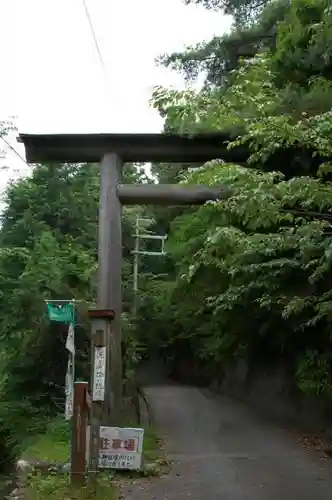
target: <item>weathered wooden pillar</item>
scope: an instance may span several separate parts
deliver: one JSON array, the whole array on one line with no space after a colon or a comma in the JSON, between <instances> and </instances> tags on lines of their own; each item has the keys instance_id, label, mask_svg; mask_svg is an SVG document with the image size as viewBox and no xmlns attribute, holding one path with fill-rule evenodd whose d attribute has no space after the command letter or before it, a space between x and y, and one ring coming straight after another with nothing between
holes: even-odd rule
<instances>
[{"instance_id":1,"label":"weathered wooden pillar","mask_svg":"<svg viewBox=\"0 0 332 500\"><path fill-rule=\"evenodd\" d=\"M86 397L88 389L88 382L75 382L74 391L74 403L72 425L72 453L71 476L72 482L79 484L83 484L85 481L85 471L86 449L87 410Z\"/></svg>"},{"instance_id":2,"label":"weathered wooden pillar","mask_svg":"<svg viewBox=\"0 0 332 500\"><path fill-rule=\"evenodd\" d=\"M119 156L113 153L106 153L102 159L100 169L100 195L99 218L99 261L97 307L102 310L114 310L114 318L111 323L106 317L103 321L106 334L106 349L107 355L103 423L109 425L119 425L122 391L121 315L122 305L122 284L121 280L122 268L122 206L117 194L117 185L121 182L122 162Z\"/></svg>"}]
</instances>

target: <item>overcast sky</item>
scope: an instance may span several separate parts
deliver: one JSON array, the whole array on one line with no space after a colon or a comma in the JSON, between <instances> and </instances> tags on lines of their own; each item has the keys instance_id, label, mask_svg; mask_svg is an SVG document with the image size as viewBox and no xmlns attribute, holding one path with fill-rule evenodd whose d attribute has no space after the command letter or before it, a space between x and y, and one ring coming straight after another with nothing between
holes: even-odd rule
<instances>
[{"instance_id":1,"label":"overcast sky","mask_svg":"<svg viewBox=\"0 0 332 500\"><path fill-rule=\"evenodd\" d=\"M138 132L157 132L161 130L162 123L156 111L149 108L152 86L157 85L183 87L183 78L168 70L156 67L155 58L162 53L182 49L186 46L229 31L231 20L219 13L209 12L197 6L185 6L181 0L86 0L106 68L106 75L102 68L86 16L83 0L0 0L0 35L2 55L2 77L0 81L0 120L16 114L19 131L29 133ZM0 172L0 191L9 179L28 172L27 166L9 151L6 160L1 160L1 164L11 166L8 170ZM16 143L15 137L10 137L11 144L24 156L24 149Z\"/></svg>"}]
</instances>

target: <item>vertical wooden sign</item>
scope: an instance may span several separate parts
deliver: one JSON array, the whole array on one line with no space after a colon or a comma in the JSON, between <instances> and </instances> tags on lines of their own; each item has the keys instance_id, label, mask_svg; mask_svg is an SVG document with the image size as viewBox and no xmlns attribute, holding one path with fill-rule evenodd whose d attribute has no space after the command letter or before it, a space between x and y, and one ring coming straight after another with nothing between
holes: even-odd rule
<instances>
[{"instance_id":1,"label":"vertical wooden sign","mask_svg":"<svg viewBox=\"0 0 332 500\"><path fill-rule=\"evenodd\" d=\"M93 377L92 400L96 402L103 402L105 398L106 369L107 355L107 349L105 345L100 347L94 346L94 362L93 371L94 369Z\"/></svg>"},{"instance_id":2,"label":"vertical wooden sign","mask_svg":"<svg viewBox=\"0 0 332 500\"><path fill-rule=\"evenodd\" d=\"M91 355L92 359L91 374L91 383L90 422L89 459L89 480L93 483L99 468L99 428L107 414L105 406L107 381L108 365L107 334L107 329L110 322L114 317L114 311L108 310L98 310L89 310L89 316L91 320L92 333L91 338Z\"/></svg>"}]
</instances>

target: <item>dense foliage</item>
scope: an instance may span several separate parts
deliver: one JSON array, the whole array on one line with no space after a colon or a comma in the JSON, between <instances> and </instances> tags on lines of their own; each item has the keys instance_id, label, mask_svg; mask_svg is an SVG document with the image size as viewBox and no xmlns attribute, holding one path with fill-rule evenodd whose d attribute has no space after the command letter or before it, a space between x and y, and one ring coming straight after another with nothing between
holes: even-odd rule
<instances>
[{"instance_id":1,"label":"dense foliage","mask_svg":"<svg viewBox=\"0 0 332 500\"><path fill-rule=\"evenodd\" d=\"M0 314L0 393L1 397L0 420L0 461L6 461L7 452L16 450L22 439L44 425L48 416L64 412L64 384L67 361L65 342L68 326L60 323L50 323L47 317L45 300L74 299L78 300L76 338L76 372L78 377L89 379L89 342L86 310L96 297L97 243L97 229L99 186L99 165L58 165L50 164L35 166L30 177L21 179L9 185L7 190L0 234L0 273L1 291ZM124 261L123 265L124 287L124 310L127 314L132 302L132 290L131 283L132 267L130 252L133 247L132 236L137 209L124 210ZM128 182L140 182L146 180L139 169L127 166L124 179Z\"/></svg>"},{"instance_id":2,"label":"dense foliage","mask_svg":"<svg viewBox=\"0 0 332 500\"><path fill-rule=\"evenodd\" d=\"M228 164L215 160L195 170L182 170L181 183L225 184L231 188L231 196L227 201L208 203L197 210L187 210L174 213L170 228L169 255L174 261L175 270L169 281L153 282L152 293L142 299L142 313L151 315L158 326L152 336L158 336L165 352L175 365L182 359L188 360L191 373L203 372L206 381L223 377L226 367L242 357L252 364L263 362L273 364L285 357L293 371L295 381L301 390L330 398L332 390L331 322L332 299L331 284L331 251L332 187L330 181L332 149L332 102L330 44L332 13L329 2L322 0L295 0L289 3L281 0L270 3L250 26L237 26L231 34L219 40L224 50L230 40L248 41L255 32L260 40L250 58L240 58L224 79L217 79L218 71L224 74L229 54L224 51L214 55L214 74L205 65L207 45L163 59L168 64L172 60L188 74L188 60L195 70L208 69L208 81L203 89L179 91L160 88L155 90L153 103L166 118L166 128L184 133L225 130L229 132L229 149L245 146L249 151L248 166ZM262 28L269 21L275 29L275 45L269 48L263 43ZM142 330L146 328L146 316L142 321ZM165 174L164 167L161 171L161 181ZM223 1L219 6L229 8Z\"/></svg>"},{"instance_id":3,"label":"dense foliage","mask_svg":"<svg viewBox=\"0 0 332 500\"><path fill-rule=\"evenodd\" d=\"M248 151L248 164L240 165L214 160L205 165L152 165L152 172L162 182L224 184L230 188L231 196L227 201L208 203L199 208L130 209L124 212L124 325L128 349L125 361L128 374L137 358L137 342L158 350L175 366L182 360L188 361L191 375L203 373L206 381L222 377L227 366L242 357L250 363L289 361L298 388L325 398L332 395L331 315L332 215L331 165L332 151L332 66L331 57L332 13L329 0L187 0L234 15L235 23L231 33L190 48L183 53L163 56L161 62L184 72L189 80L205 71L206 80L203 89L179 91L157 88L153 96L153 104L165 118L165 130L189 134L222 130L229 138L228 149L243 148ZM97 165L50 165L36 165L31 176L11 184L7 189L0 233L0 270L1 292L0 315L0 452L3 463L22 440L49 416L63 411L64 397L63 389L67 358L65 347L66 327L50 324L45 315L45 299L75 298L80 302L77 333L78 376L86 378L89 372L87 330L85 310L95 297L99 175ZM137 213L156 219L154 232L170 234L167 259L140 259L140 290L139 313L134 325L131 316L133 226ZM147 182L139 168L131 166L126 169L126 182ZM0 133L5 133L7 124L0 124Z\"/></svg>"},{"instance_id":4,"label":"dense foliage","mask_svg":"<svg viewBox=\"0 0 332 500\"><path fill-rule=\"evenodd\" d=\"M255 20L262 10L271 0L185 0L185 4L200 4L208 9L215 10L220 10L225 13L233 16L237 24L242 25L246 25L251 23Z\"/></svg>"}]
</instances>

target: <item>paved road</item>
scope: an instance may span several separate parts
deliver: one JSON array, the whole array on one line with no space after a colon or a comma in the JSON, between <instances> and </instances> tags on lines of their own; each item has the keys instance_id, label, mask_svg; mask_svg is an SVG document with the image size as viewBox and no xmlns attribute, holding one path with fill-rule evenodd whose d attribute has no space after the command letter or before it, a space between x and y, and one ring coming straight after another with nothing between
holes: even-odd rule
<instances>
[{"instance_id":1,"label":"paved road","mask_svg":"<svg viewBox=\"0 0 332 500\"><path fill-rule=\"evenodd\" d=\"M332 500L332 461L322 460L318 454L305 450L301 444L296 444L291 435L258 417L256 413L240 403L226 398L213 395L209 392L195 388L175 385L160 385L147 388L147 394L154 413L156 423L166 440L166 448L168 457L173 463L171 474L164 478L144 481L125 492L125 500Z\"/></svg>"}]
</instances>

